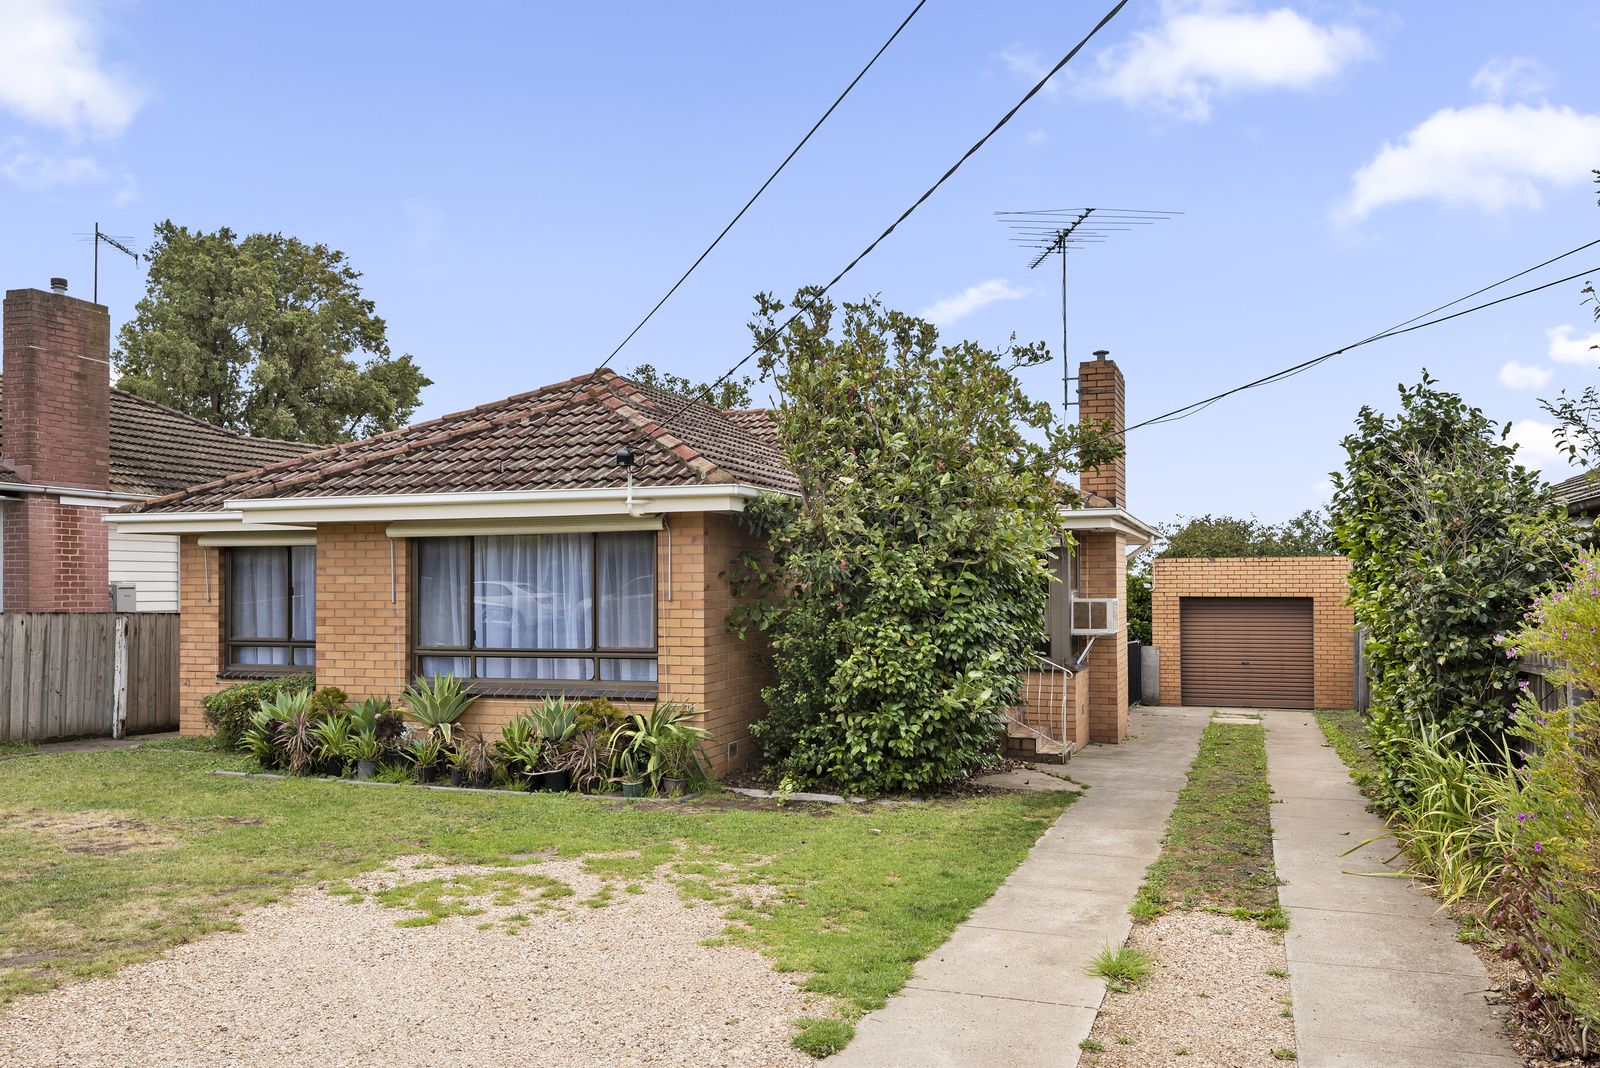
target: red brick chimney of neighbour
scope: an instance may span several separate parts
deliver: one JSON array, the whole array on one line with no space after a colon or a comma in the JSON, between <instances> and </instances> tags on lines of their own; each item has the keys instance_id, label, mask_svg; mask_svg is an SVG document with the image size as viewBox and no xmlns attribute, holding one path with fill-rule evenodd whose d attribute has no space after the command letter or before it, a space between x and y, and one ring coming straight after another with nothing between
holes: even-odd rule
<instances>
[{"instance_id":1,"label":"red brick chimney of neighbour","mask_svg":"<svg viewBox=\"0 0 1600 1068\"><path fill-rule=\"evenodd\" d=\"M66 295L66 281L53 278L51 291L30 289L7 291L3 308L2 416L0 420L0 459L31 486L106 491L109 487L109 315L106 307ZM22 493L4 505L4 609L27 611L106 611L109 607L106 532L101 507L63 503L58 493Z\"/></svg>"},{"instance_id":2,"label":"red brick chimney of neighbour","mask_svg":"<svg viewBox=\"0 0 1600 1068\"><path fill-rule=\"evenodd\" d=\"M1080 421L1083 425L1108 423L1120 441L1125 424L1125 380L1116 363L1103 355L1097 355L1095 360L1083 362L1079 365L1078 386ZM1115 460L1080 473L1080 490L1087 495L1092 494L1106 499L1120 507L1126 507L1126 457L1120 456Z\"/></svg>"}]
</instances>

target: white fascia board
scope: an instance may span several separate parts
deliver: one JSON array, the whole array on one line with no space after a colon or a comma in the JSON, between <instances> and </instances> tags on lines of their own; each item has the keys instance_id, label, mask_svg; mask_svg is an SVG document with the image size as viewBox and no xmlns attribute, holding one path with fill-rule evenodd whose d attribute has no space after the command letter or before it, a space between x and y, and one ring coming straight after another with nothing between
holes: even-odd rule
<instances>
[{"instance_id":1,"label":"white fascia board","mask_svg":"<svg viewBox=\"0 0 1600 1068\"><path fill-rule=\"evenodd\" d=\"M1120 533L1127 537L1130 544L1147 545L1159 535L1157 531L1122 508L1065 509L1061 514L1063 525L1066 529L1075 531Z\"/></svg>"},{"instance_id":2,"label":"white fascia board","mask_svg":"<svg viewBox=\"0 0 1600 1068\"><path fill-rule=\"evenodd\" d=\"M243 530L244 526L238 513L224 512L173 512L145 514L141 513L124 514L110 513L103 516L102 521L112 525L119 534L147 535L217 534ZM304 531L310 528L263 524L249 528L256 531Z\"/></svg>"},{"instance_id":3,"label":"white fascia board","mask_svg":"<svg viewBox=\"0 0 1600 1068\"><path fill-rule=\"evenodd\" d=\"M225 502L224 508L239 516L248 528L262 524L287 525L345 522L433 522L560 518L649 516L672 512L742 512L747 502L766 492L753 487L739 485L689 486L635 488L631 493L627 488L509 492L457 493L246 499Z\"/></svg>"}]
</instances>

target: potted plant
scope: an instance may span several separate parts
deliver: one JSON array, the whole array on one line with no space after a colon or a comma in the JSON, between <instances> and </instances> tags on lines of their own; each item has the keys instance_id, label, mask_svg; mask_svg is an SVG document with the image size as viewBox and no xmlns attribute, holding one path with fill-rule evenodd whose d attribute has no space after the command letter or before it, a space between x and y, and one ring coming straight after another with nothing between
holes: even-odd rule
<instances>
[{"instance_id":1,"label":"potted plant","mask_svg":"<svg viewBox=\"0 0 1600 1068\"><path fill-rule=\"evenodd\" d=\"M624 798L641 798L645 796L646 786L644 774L639 761L637 751L630 745L615 750L612 755L610 781L620 786Z\"/></svg>"},{"instance_id":2,"label":"potted plant","mask_svg":"<svg viewBox=\"0 0 1600 1068\"><path fill-rule=\"evenodd\" d=\"M543 789L561 792L568 790L571 784L570 772L572 743L579 729L576 710L562 698L547 698L540 704L529 709L543 744L539 762L533 773L543 776Z\"/></svg>"},{"instance_id":3,"label":"potted plant","mask_svg":"<svg viewBox=\"0 0 1600 1068\"><path fill-rule=\"evenodd\" d=\"M463 774L466 785L478 788L489 786L494 770L494 758L491 744L480 732L460 738L457 742L453 756L452 784L455 784L455 772L458 768Z\"/></svg>"},{"instance_id":4,"label":"potted plant","mask_svg":"<svg viewBox=\"0 0 1600 1068\"><path fill-rule=\"evenodd\" d=\"M319 769L324 774L338 776L343 775L352 729L352 723L349 716L341 711L316 721L312 727Z\"/></svg>"},{"instance_id":5,"label":"potted plant","mask_svg":"<svg viewBox=\"0 0 1600 1068\"><path fill-rule=\"evenodd\" d=\"M273 747L282 764L292 775L310 774L317 757L317 740L313 731L315 720L310 709L311 695L309 690L281 691L259 706L271 719L273 724Z\"/></svg>"},{"instance_id":6,"label":"potted plant","mask_svg":"<svg viewBox=\"0 0 1600 1068\"><path fill-rule=\"evenodd\" d=\"M401 698L409 714L411 720L437 736L443 745L450 746L453 740L454 725L477 698L465 692L463 684L453 676L435 675L431 681L419 676L410 688L403 691Z\"/></svg>"},{"instance_id":7,"label":"potted plant","mask_svg":"<svg viewBox=\"0 0 1600 1068\"><path fill-rule=\"evenodd\" d=\"M458 745L449 747L444 750L444 757L449 766L449 773L448 780L450 786L459 788L467 785L467 772L466 767L467 755L463 747Z\"/></svg>"},{"instance_id":8,"label":"potted plant","mask_svg":"<svg viewBox=\"0 0 1600 1068\"><path fill-rule=\"evenodd\" d=\"M403 755L414 765L419 783L428 784L434 781L438 767L444 755L443 745L435 735L426 731L413 731L408 736L402 748Z\"/></svg>"},{"instance_id":9,"label":"potted plant","mask_svg":"<svg viewBox=\"0 0 1600 1068\"><path fill-rule=\"evenodd\" d=\"M494 745L495 752L510 774L526 778L529 791L540 789L544 780L538 769L544 747L542 738L534 721L528 716L517 716L510 720L502 729L501 737Z\"/></svg>"},{"instance_id":10,"label":"potted plant","mask_svg":"<svg viewBox=\"0 0 1600 1068\"><path fill-rule=\"evenodd\" d=\"M570 742L565 753L564 768L568 776L570 788L586 793L596 792L606 784L609 773L610 750L607 737L592 728L579 731Z\"/></svg>"},{"instance_id":11,"label":"potted plant","mask_svg":"<svg viewBox=\"0 0 1600 1068\"><path fill-rule=\"evenodd\" d=\"M361 780L370 780L376 776L379 759L384 750L384 745L374 725L365 725L350 731L346 746L345 755L356 762L356 779Z\"/></svg>"},{"instance_id":12,"label":"potted plant","mask_svg":"<svg viewBox=\"0 0 1600 1068\"><path fill-rule=\"evenodd\" d=\"M240 735L240 746L245 752L254 757L263 768L271 769L282 766L282 757L277 747L276 738L278 722L267 708L258 708L251 718L250 723Z\"/></svg>"},{"instance_id":13,"label":"potted plant","mask_svg":"<svg viewBox=\"0 0 1600 1068\"><path fill-rule=\"evenodd\" d=\"M386 696L370 696L350 706L349 713L357 731L371 726L380 742L379 760L392 753L398 754L405 731L404 719L394 710L392 701Z\"/></svg>"},{"instance_id":14,"label":"potted plant","mask_svg":"<svg viewBox=\"0 0 1600 1068\"><path fill-rule=\"evenodd\" d=\"M710 733L686 721L693 712L686 704L667 703L655 705L649 714L634 714L631 718L631 736L628 745L644 778L660 792L679 794L693 781L702 779L706 774L700 759L700 747Z\"/></svg>"}]
</instances>

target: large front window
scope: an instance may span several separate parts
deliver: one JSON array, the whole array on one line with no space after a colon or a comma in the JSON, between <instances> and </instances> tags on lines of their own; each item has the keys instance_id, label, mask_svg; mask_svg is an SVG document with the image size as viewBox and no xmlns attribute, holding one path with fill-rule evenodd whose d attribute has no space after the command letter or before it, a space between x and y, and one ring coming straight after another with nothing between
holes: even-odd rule
<instances>
[{"instance_id":1,"label":"large front window","mask_svg":"<svg viewBox=\"0 0 1600 1068\"><path fill-rule=\"evenodd\" d=\"M315 665L315 546L238 547L227 550L227 667L291 670Z\"/></svg>"},{"instance_id":2,"label":"large front window","mask_svg":"<svg viewBox=\"0 0 1600 1068\"><path fill-rule=\"evenodd\" d=\"M424 675L453 674L457 677L578 688L653 690L657 674L656 644L655 535L649 532L511 535L419 539L416 543L415 626L417 670Z\"/></svg>"}]
</instances>

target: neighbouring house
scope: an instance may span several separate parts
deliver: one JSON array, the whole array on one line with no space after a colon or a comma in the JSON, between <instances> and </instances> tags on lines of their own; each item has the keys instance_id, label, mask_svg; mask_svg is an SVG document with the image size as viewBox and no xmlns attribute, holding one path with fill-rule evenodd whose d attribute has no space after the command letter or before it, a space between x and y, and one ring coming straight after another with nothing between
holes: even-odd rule
<instances>
[{"instance_id":1,"label":"neighbouring house","mask_svg":"<svg viewBox=\"0 0 1600 1068\"><path fill-rule=\"evenodd\" d=\"M721 410L602 370L405 429L293 458L137 505L107 517L120 535L174 537L180 541L181 730L204 733L202 698L236 680L314 670L318 681L357 696L397 693L418 675L455 674L479 695L464 728L493 733L540 695L604 696L629 709L669 700L692 705L713 739L707 753L718 776L745 764L753 749L748 727L765 712L760 690L769 682L758 639L738 639L724 625L733 600L726 575L736 557L764 548L739 522L746 504L761 494L797 492L769 412ZM1065 516L1080 548L1060 565L1070 581L1052 601L1047 660L1030 677L1030 703L1013 718L1013 732L1066 749L1090 741L1120 742L1126 733L1127 681L1125 630L1118 608L1127 546L1149 540L1150 530L1126 513L1123 461L1083 476L1090 506ZM1085 363L1080 385L1084 418L1122 420L1122 377L1113 362Z\"/></svg>"},{"instance_id":2,"label":"neighbouring house","mask_svg":"<svg viewBox=\"0 0 1600 1068\"><path fill-rule=\"evenodd\" d=\"M66 295L66 281L55 278L51 292L32 289L7 291L3 308L3 362L0 366L0 610L43 612L174 611L178 609L178 539L126 536L100 522L107 510L300 454L312 448L304 444L251 438L212 425L110 386L110 318L106 307Z\"/></svg>"},{"instance_id":3,"label":"neighbouring house","mask_svg":"<svg viewBox=\"0 0 1600 1068\"><path fill-rule=\"evenodd\" d=\"M1555 484L1552 488L1553 494L1557 501L1564 505L1570 517L1585 526L1593 526L1600 511L1600 473L1585 472Z\"/></svg>"},{"instance_id":4,"label":"neighbouring house","mask_svg":"<svg viewBox=\"0 0 1600 1068\"><path fill-rule=\"evenodd\" d=\"M1154 645L1160 652L1160 695L1164 704L1264 708L1349 708L1355 704L1356 628L1347 597L1348 560L1340 556L1155 559L1152 569L1152 628Z\"/></svg>"}]
</instances>

